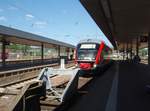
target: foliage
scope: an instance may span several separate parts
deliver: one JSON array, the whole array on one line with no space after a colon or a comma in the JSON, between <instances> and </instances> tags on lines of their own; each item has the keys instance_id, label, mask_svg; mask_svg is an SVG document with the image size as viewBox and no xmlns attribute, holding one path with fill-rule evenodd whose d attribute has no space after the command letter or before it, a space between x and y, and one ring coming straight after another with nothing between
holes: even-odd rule
<instances>
[{"instance_id":1,"label":"foliage","mask_svg":"<svg viewBox=\"0 0 150 111\"><path fill-rule=\"evenodd\" d=\"M26 45L14 44L10 44L12 45L6 46L14 52L21 51L25 54L30 50L31 50L31 47Z\"/></svg>"}]
</instances>

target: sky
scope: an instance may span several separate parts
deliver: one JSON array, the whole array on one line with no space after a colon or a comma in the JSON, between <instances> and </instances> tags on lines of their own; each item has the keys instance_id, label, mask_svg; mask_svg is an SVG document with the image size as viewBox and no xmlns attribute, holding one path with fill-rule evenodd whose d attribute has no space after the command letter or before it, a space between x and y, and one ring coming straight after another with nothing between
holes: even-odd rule
<instances>
[{"instance_id":1,"label":"sky","mask_svg":"<svg viewBox=\"0 0 150 111\"><path fill-rule=\"evenodd\" d=\"M84 8L79 1L80 0L0 0L0 25L2 25L14 28L39 35L61 41L75 45L81 40L84 39L91 38L103 40L107 45L111 46L110 42L107 39L85 9Z\"/></svg>"}]
</instances>

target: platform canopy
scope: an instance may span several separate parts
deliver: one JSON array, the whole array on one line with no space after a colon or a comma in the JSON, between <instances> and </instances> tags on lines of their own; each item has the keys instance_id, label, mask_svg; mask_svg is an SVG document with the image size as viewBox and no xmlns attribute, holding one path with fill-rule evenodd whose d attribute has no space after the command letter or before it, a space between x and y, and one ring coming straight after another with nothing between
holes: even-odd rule
<instances>
[{"instance_id":1,"label":"platform canopy","mask_svg":"<svg viewBox=\"0 0 150 111\"><path fill-rule=\"evenodd\" d=\"M27 45L37 46L41 46L43 43L44 47L46 47L61 46L71 48L75 48L75 46L67 43L52 39L38 35L26 32L16 29L8 27L7 27L0 25L0 41L3 41L4 40L11 43L15 43Z\"/></svg>"},{"instance_id":2,"label":"platform canopy","mask_svg":"<svg viewBox=\"0 0 150 111\"><path fill-rule=\"evenodd\" d=\"M122 48L124 46L122 45L128 43L130 44L132 40L133 47L134 47L136 42L135 42L137 37L146 36L148 36L148 34L150 31L150 21L149 23L150 17L150 0L80 0L82 4L94 20L110 41L114 46L114 47L118 46L118 48ZM140 46L143 47L143 45Z\"/></svg>"}]
</instances>

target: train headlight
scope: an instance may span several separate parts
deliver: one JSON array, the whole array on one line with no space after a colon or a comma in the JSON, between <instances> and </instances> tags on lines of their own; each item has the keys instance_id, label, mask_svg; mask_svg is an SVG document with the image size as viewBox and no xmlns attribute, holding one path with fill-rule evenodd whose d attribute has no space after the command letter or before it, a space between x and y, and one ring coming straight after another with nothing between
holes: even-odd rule
<instances>
[{"instance_id":1,"label":"train headlight","mask_svg":"<svg viewBox=\"0 0 150 111\"><path fill-rule=\"evenodd\" d=\"M79 67L79 66L76 62L75 67Z\"/></svg>"},{"instance_id":2,"label":"train headlight","mask_svg":"<svg viewBox=\"0 0 150 111\"><path fill-rule=\"evenodd\" d=\"M92 66L95 68L98 66L95 64Z\"/></svg>"}]
</instances>

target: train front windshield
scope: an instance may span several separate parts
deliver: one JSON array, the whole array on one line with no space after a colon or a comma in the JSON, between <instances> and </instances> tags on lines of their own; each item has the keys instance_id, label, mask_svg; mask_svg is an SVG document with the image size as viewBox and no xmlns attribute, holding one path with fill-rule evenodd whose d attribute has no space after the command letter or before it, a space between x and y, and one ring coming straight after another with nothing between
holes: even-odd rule
<instances>
[{"instance_id":1,"label":"train front windshield","mask_svg":"<svg viewBox=\"0 0 150 111\"><path fill-rule=\"evenodd\" d=\"M77 48L77 59L79 60L83 60L94 61L96 57L99 46L99 44L79 44Z\"/></svg>"}]
</instances>

